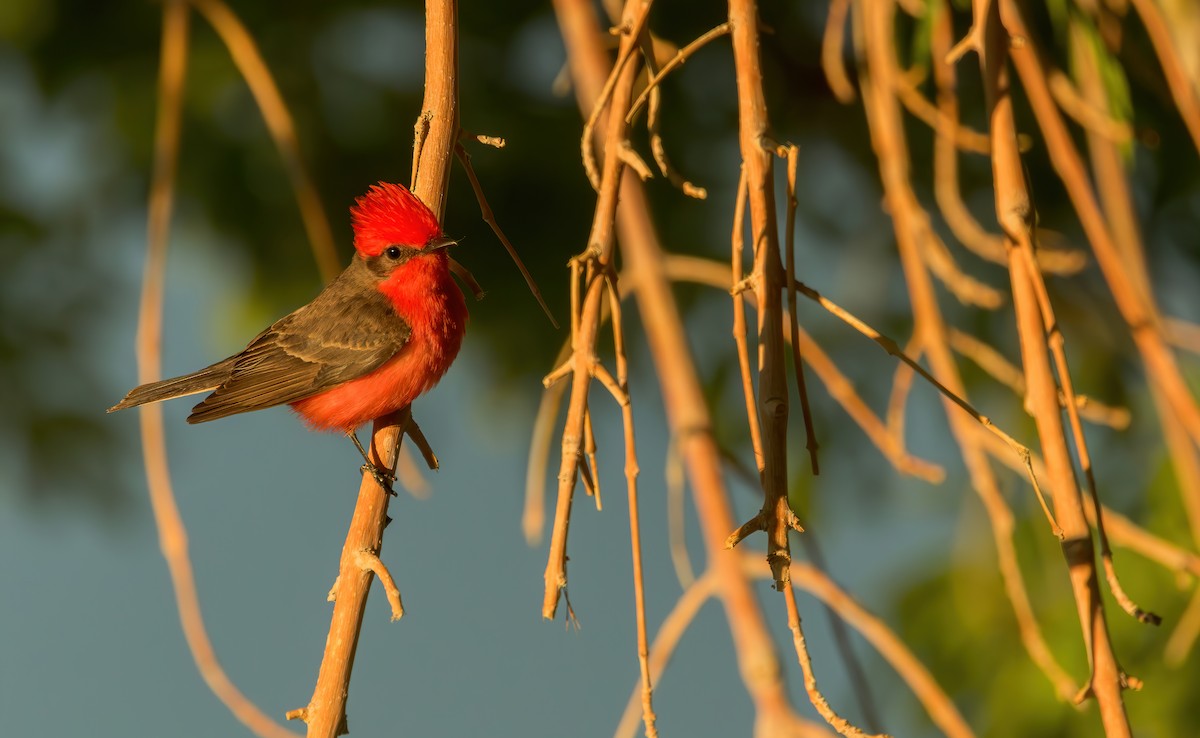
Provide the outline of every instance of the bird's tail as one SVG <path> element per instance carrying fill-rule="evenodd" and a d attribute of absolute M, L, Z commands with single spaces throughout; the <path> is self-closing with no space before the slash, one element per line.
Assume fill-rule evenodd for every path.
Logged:
<path fill-rule="evenodd" d="M 190 374 L 149 383 L 137 387 L 130 391 L 122 401 L 107 410 L 112 412 L 141 405 L 214 390 L 228 379 L 230 370 L 229 362 L 225 361 Z"/>

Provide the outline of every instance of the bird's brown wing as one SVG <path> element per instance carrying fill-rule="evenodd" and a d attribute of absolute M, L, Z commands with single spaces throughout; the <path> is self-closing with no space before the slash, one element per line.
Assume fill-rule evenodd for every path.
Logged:
<path fill-rule="evenodd" d="M 372 287 L 364 287 L 348 270 L 312 302 L 277 322 L 254 339 L 235 359 L 228 380 L 194 408 L 187 422 L 200 423 L 231 415 L 297 401 L 369 373 L 397 354 L 407 342 L 412 329 L 393 309 L 386 297 Z"/>

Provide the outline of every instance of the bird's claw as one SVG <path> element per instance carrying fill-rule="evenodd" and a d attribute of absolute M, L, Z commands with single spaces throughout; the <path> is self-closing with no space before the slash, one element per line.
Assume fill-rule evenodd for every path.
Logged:
<path fill-rule="evenodd" d="M 381 469 L 375 465 L 370 463 L 364 463 L 360 468 L 361 472 L 370 474 L 376 483 L 389 495 L 393 497 L 397 496 L 392 485 L 395 480 L 394 475 Z"/>

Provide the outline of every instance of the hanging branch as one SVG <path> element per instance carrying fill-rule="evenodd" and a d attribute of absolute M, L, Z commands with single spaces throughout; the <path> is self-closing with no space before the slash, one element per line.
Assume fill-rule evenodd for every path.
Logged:
<path fill-rule="evenodd" d="M 710 561 L 727 615 L 741 673 L 756 710 L 757 734 L 766 738 L 790 736 L 797 721 L 782 679 L 776 649 L 751 586 L 735 560 L 722 551 L 724 536 L 734 524 L 720 464 L 721 457 L 692 354 L 665 269 L 665 259 L 653 227 L 645 194 L 635 174 L 623 174 L 617 224 L 625 266 L 636 278 L 634 293 L 658 376 L 670 429 L 684 461 Z M 584 0 L 556 0 L 555 9 L 568 53 L 568 61 L 580 105 L 585 114 L 589 113 L 611 71 L 611 61 L 591 3 Z"/>
<path fill-rule="evenodd" d="M 546 569 L 542 616 L 551 620 L 555 615 L 560 595 L 566 586 L 566 545 L 576 479 L 581 476 L 600 502 L 598 480 L 594 473 L 596 452 L 588 405 L 588 392 L 594 379 L 607 389 L 622 409 L 635 599 L 635 616 L 642 687 L 643 719 L 647 738 L 657 738 L 649 667 L 637 487 L 638 470 L 632 408 L 627 385 L 627 368 L 618 294 L 614 281 L 615 227 L 618 195 L 626 167 L 640 169 L 628 144 L 625 117 L 631 101 L 633 85 L 640 70 L 638 50 L 644 47 L 643 33 L 651 4 L 650 0 L 628 0 L 622 12 L 618 58 L 586 124 L 582 146 L 585 162 L 595 155 L 593 129 L 607 108 L 607 124 L 597 139 L 603 142 L 604 157 L 598 179 L 592 178 L 599 192 L 587 249 L 571 260 L 571 355 L 543 380 L 547 388 L 571 375 L 572 380 L 563 435 L 556 514 Z M 612 318 L 617 377 L 613 377 L 595 355 L 596 339 L 606 303 Z"/>
<path fill-rule="evenodd" d="M 550 620 L 555 616 L 560 593 L 566 585 L 566 547 L 575 482 L 579 472 L 589 388 L 600 364 L 595 356 L 595 346 L 607 277 L 612 264 L 615 237 L 614 232 L 618 193 L 625 165 L 618 152 L 625 137 L 624 113 L 628 107 L 639 66 L 630 59 L 636 55 L 640 33 L 648 13 L 649 3 L 629 2 L 626 7 L 618 60 L 589 121 L 595 121 L 606 104 L 610 106 L 604 138 L 604 158 L 600 173 L 595 181 L 599 194 L 587 249 L 572 259 L 572 352 L 568 358 L 545 377 L 544 384 L 548 388 L 569 376 L 571 380 L 566 421 L 562 437 L 562 451 L 558 481 L 558 498 L 545 578 L 545 586 L 542 616 Z M 590 128 L 582 148 L 586 152 L 594 152 Z"/>
<path fill-rule="evenodd" d="M 953 15 L 945 2 L 936 4 L 930 43 L 930 52 L 933 77 L 937 90 L 938 122 L 934 144 L 933 164 L 934 172 L 934 194 L 940 213 L 957 240 L 976 255 L 995 264 L 1005 265 L 1007 261 L 1003 237 L 984 230 L 963 202 L 959 191 L 958 148 L 953 133 L 959 125 L 959 109 L 957 93 L 957 77 L 955 66 L 947 60 L 953 41 Z M 1037 254 L 1040 267 L 1047 272 L 1064 275 L 1079 272 L 1088 263 L 1084 252 L 1077 250 L 1052 250 L 1042 248 Z"/>
<path fill-rule="evenodd" d="M 785 278 L 779 243 L 773 181 L 772 150 L 759 54 L 758 15 L 755 0 L 729 0 L 729 14 L 738 96 L 739 138 L 744 178 L 749 199 L 754 270 L 745 283 L 753 288 L 758 305 L 758 411 L 762 432 L 763 464 L 760 477 L 765 500 L 759 513 L 728 537 L 726 547 L 732 547 L 756 529 L 767 533 L 767 561 L 774 575 L 776 589 L 784 592 L 789 624 L 810 701 L 826 721 L 843 736 L 863 736 L 863 732 L 833 711 L 819 690 L 806 647 L 794 593 L 790 585 L 791 560 L 789 530 L 803 531 L 789 503 L 787 492 L 787 426 L 789 411 L 787 376 L 785 370 L 782 293 L 786 287 L 794 300 L 793 280 Z M 809 433 L 809 448 L 815 466 L 815 442 Z M 803 374 L 798 374 L 800 395 L 804 397 Z"/>
<path fill-rule="evenodd" d="M 991 126 L 993 172 L 997 218 L 1008 239 L 1010 279 L 1027 388 L 1027 401 L 1033 409 L 1038 433 L 1046 459 L 1049 482 L 1057 518 L 1065 535 L 1062 543 L 1092 673 L 1081 697 L 1096 696 L 1105 730 L 1110 738 L 1132 735 L 1121 693 L 1127 683 L 1109 640 L 1106 618 L 1097 580 L 1092 538 L 1065 437 L 1058 398 L 1059 391 L 1050 362 L 1042 312 L 1035 289 L 1035 279 L 1041 279 L 1033 265 L 1033 209 L 1018 149 L 1007 61 L 1010 25 L 1001 23 L 1000 2 L 992 2 L 988 8 L 976 3 L 974 23 L 981 41 L 975 48 L 979 56 Z"/>
<path fill-rule="evenodd" d="M 753 288 L 758 306 L 758 366 L 759 374 L 757 409 L 762 430 L 763 465 L 761 470 L 764 504 L 758 514 L 730 535 L 726 545 L 731 548 L 754 531 L 767 531 L 767 559 L 776 573 L 776 590 L 785 591 L 791 558 L 788 531 L 802 529 L 787 500 L 787 423 L 789 412 L 788 392 L 784 361 L 782 318 L 782 293 L 785 286 L 775 210 L 772 158 L 758 50 L 757 8 L 753 0 L 731 0 L 729 7 L 738 95 L 739 138 L 750 208 L 754 268 L 752 274 L 733 289 Z"/>
<path fill-rule="evenodd" d="M 1005 32 L 1010 36 L 1029 40 L 1022 48 L 1013 50 L 1011 57 L 1045 141 L 1051 165 L 1059 176 L 1080 220 L 1117 307 L 1128 326 L 1150 379 L 1168 399 L 1172 410 L 1196 445 L 1200 445 L 1200 409 L 1185 380 L 1164 334 L 1156 305 L 1148 296 L 1140 294 L 1125 266 L 1113 236 L 1101 212 L 1081 157 L 1049 91 L 1038 49 L 1022 18 L 1019 8 L 1009 0 L 993 0 L 1000 5 Z"/>
<path fill-rule="evenodd" d="M 893 38 L 893 6 L 887 2 L 874 2 L 864 6 L 861 36 L 865 62 L 860 80 L 874 148 L 879 159 L 882 178 L 916 322 L 915 333 L 920 338 L 945 399 L 944 404 L 951 431 L 960 448 L 973 487 L 983 503 L 990 520 L 1000 571 L 1018 624 L 1020 635 L 1030 657 L 1054 684 L 1061 698 L 1070 699 L 1076 690 L 1073 682 L 1054 658 L 1044 640 L 1030 604 L 1013 543 L 1013 515 L 1000 490 L 973 425 L 954 406 L 972 411 L 966 400 L 965 387 L 949 347 L 948 332 L 927 271 L 914 243 L 927 220 L 911 191 L 907 145 L 894 90 L 897 86 L 889 81 L 899 73 Z M 1058 528 L 1038 488 L 1028 449 L 1018 450 L 1052 529 Z M 946 45 L 948 38 L 935 39 L 935 57 L 944 56 L 944 49 L 937 48 L 937 40 Z M 929 380 L 923 369 L 911 362 L 906 363 Z M 1007 446 L 1014 448 L 1015 441 L 1008 439 Z"/>

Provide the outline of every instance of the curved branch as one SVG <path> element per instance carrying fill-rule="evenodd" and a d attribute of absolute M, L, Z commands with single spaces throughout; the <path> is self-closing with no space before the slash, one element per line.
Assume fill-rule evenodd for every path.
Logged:
<path fill-rule="evenodd" d="M 188 7 L 182 0 L 169 0 L 164 7 L 153 174 L 148 207 L 148 236 L 146 264 L 138 317 L 137 356 L 139 383 L 144 384 L 161 378 L 161 335 L 166 259 L 178 162 L 184 84 L 188 51 Z M 197 669 L 216 697 L 252 732 L 264 738 L 295 738 L 293 734 L 275 722 L 239 691 L 219 663 L 205 628 L 187 548 L 187 533 L 174 498 L 169 471 L 161 404 L 148 404 L 138 408 L 148 488 L 162 552 L 169 569 L 182 629 Z"/>

